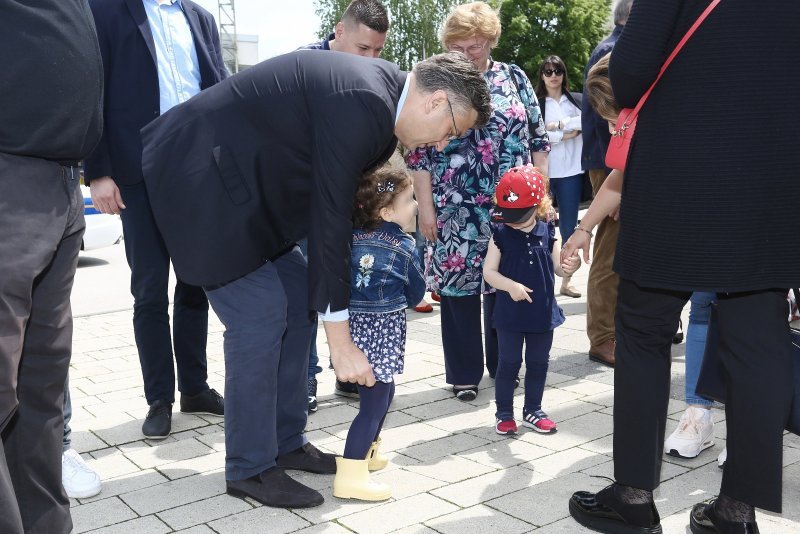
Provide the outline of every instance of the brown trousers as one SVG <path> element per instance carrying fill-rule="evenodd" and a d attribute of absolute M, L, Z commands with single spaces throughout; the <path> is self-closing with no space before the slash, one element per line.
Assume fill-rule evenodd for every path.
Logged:
<path fill-rule="evenodd" d="M 607 217 L 597 226 L 594 244 L 593 257 L 588 278 L 587 295 L 587 334 L 591 347 L 596 347 L 610 339 L 615 339 L 615 315 L 617 299 L 618 276 L 613 270 L 613 264 L 619 229 L 619 222 Z M 604 169 L 589 170 L 590 179 L 595 196 L 608 175 Z"/>

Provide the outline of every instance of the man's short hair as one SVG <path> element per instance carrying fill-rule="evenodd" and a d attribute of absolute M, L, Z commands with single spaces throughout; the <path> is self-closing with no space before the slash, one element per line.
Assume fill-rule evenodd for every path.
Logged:
<path fill-rule="evenodd" d="M 435 55 L 417 63 L 413 69 L 417 87 L 421 92 L 429 94 L 438 90 L 442 90 L 446 92 L 453 108 L 464 114 L 473 108 L 477 113 L 477 119 L 473 127 L 480 128 L 488 123 L 492 113 L 491 100 L 485 77 L 462 53 L 451 52 Z"/>
<path fill-rule="evenodd" d="M 624 25 L 628 18 L 630 13 L 633 0 L 618 0 L 614 8 L 613 14 L 614 24 L 617 25 Z"/>
<path fill-rule="evenodd" d="M 377 0 L 353 0 L 345 10 L 341 18 L 341 22 L 350 23 L 362 24 L 379 33 L 384 34 L 388 32 L 389 26 L 388 12 L 385 6 Z"/>

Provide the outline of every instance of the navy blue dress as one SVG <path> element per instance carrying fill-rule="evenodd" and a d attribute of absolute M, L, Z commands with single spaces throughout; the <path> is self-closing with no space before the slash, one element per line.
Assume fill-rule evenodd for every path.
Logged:
<path fill-rule="evenodd" d="M 514 229 L 504 224 L 493 225 L 493 239 L 501 254 L 499 273 L 531 289 L 532 304 L 526 301 L 514 301 L 506 291 L 497 291 L 496 303 L 492 319 L 494 328 L 500 331 L 543 333 L 554 329 L 565 321 L 563 312 L 556 302 L 554 289 L 555 275 L 551 255 L 556 238 L 554 224 L 538 221 L 529 233 Z"/>

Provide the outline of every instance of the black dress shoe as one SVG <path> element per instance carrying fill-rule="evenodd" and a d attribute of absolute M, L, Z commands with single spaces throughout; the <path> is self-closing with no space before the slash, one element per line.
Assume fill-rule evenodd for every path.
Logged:
<path fill-rule="evenodd" d="M 352 398 L 359 398 L 359 392 L 357 383 L 346 382 L 342 382 L 337 379 L 335 383 L 335 388 L 334 393 L 337 395 Z"/>
<path fill-rule="evenodd" d="M 277 465 L 282 468 L 309 472 L 319 474 L 336 474 L 336 463 L 334 454 L 325 453 L 316 448 L 309 442 L 301 447 L 283 455 L 278 456 L 277 461 Z"/>
<path fill-rule="evenodd" d="M 659 515 L 653 503 L 637 504 L 627 504 L 618 500 L 614 494 L 613 484 L 595 494 L 583 491 L 574 493 L 569 502 L 569 510 L 572 517 L 580 524 L 595 531 L 610 534 L 662 534 Z"/>
<path fill-rule="evenodd" d="M 281 467 L 273 467 L 257 475 L 244 480 L 226 480 L 226 492 L 230 495 L 242 498 L 249 497 L 267 506 L 282 508 L 307 508 L 321 505 L 324 501 L 323 496 L 318 492 L 294 480 L 286 474 Z"/>
<path fill-rule="evenodd" d="M 145 437 L 151 439 L 164 439 L 170 434 L 171 428 L 171 422 L 172 404 L 164 400 L 159 400 L 152 403 L 142 427 L 142 432 Z"/>
<path fill-rule="evenodd" d="M 198 394 L 191 396 L 181 394 L 180 405 L 180 409 L 182 413 L 224 416 L 224 399 L 215 389 L 208 389 Z"/>
<path fill-rule="evenodd" d="M 692 534 L 759 534 L 759 528 L 755 522 L 734 522 L 723 519 L 718 516 L 714 510 L 713 501 L 710 503 L 700 503 L 695 505 L 692 510 L 690 516 L 690 527 Z"/>

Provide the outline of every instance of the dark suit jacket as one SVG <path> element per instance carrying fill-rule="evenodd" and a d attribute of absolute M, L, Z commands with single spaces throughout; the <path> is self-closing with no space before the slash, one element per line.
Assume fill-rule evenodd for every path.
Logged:
<path fill-rule="evenodd" d="M 583 138 L 582 163 L 585 170 L 605 169 L 610 172 L 605 165 L 605 155 L 610 139 L 607 122 L 592 108 L 587 97 L 587 104 L 582 110 L 582 134 Z M 585 68 L 583 81 L 585 85 L 589 70 L 603 57 L 611 51 L 622 32 L 624 26 L 618 24 L 611 34 L 594 49 Z"/>
<path fill-rule="evenodd" d="M 154 42 L 142 0 L 89 0 L 97 30 L 103 62 L 105 86 L 104 111 L 104 135 L 92 154 L 84 161 L 86 182 L 94 178 L 110 176 L 119 184 L 133 184 L 142 182 L 140 129 L 160 115 L 159 86 Z M 220 42 L 213 16 L 190 0 L 182 0 L 182 5 L 193 36 L 201 75 L 201 90 L 209 87 L 228 76 L 222 59 Z"/>
<path fill-rule="evenodd" d="M 170 253 L 177 276 L 189 284 L 211 286 L 232 281 L 255 270 L 305 237 L 309 238 L 310 308 L 320 311 L 345 309 L 349 302 L 351 218 L 355 191 L 362 174 L 387 160 L 398 143 L 393 134 L 397 104 L 407 76 L 395 64 L 336 52 L 296 51 L 263 62 L 228 79 L 169 111 L 142 130 L 144 176 L 154 215 Z"/>

